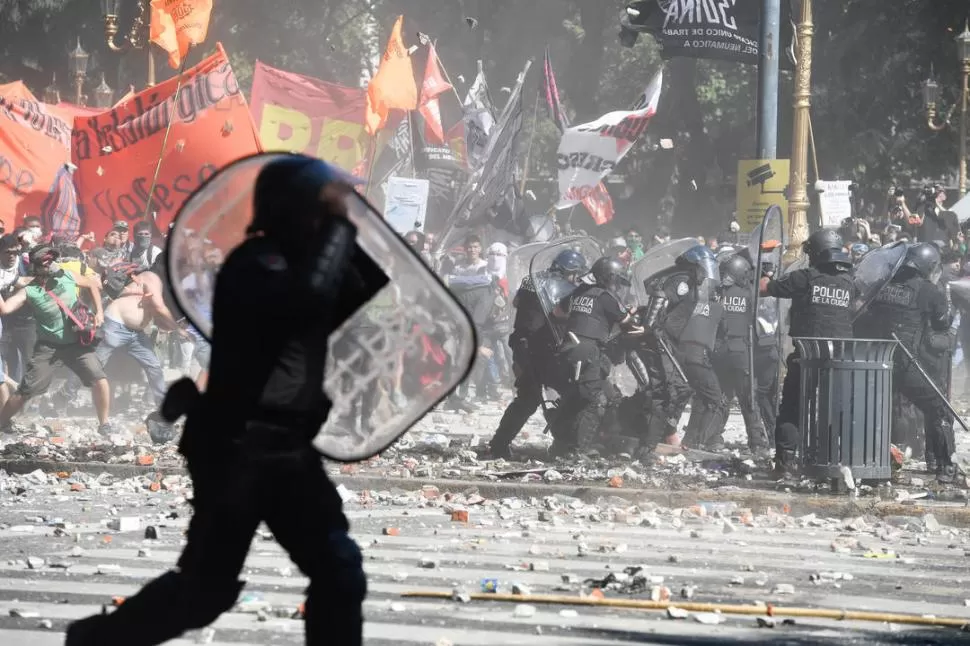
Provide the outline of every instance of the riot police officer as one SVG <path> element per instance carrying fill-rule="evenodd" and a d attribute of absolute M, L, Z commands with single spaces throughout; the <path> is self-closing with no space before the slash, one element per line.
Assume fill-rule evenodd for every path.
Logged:
<path fill-rule="evenodd" d="M 721 280 L 723 313 L 718 330 L 718 336 L 714 357 L 714 367 L 723 391 L 730 391 L 736 394 L 745 425 L 750 450 L 757 455 L 764 456 L 768 448 L 763 424 L 752 397 L 752 377 L 749 364 L 751 340 L 751 310 L 754 296 L 751 265 L 742 255 L 732 254 L 719 265 Z"/>
<path fill-rule="evenodd" d="M 542 403 L 544 385 L 553 385 L 556 380 L 554 365 L 555 341 L 531 276 L 527 275 L 523 279 L 515 296 L 514 305 L 516 311 L 513 330 L 509 338 L 509 344 L 513 353 L 513 368 L 516 378 L 515 384 L 516 396 L 506 409 L 495 434 L 489 445 L 490 456 L 497 458 L 510 458 L 509 446 L 526 422 Z M 579 252 L 570 249 L 559 252 L 550 267 L 547 278 L 565 280 L 572 284 L 578 283 L 578 278 L 587 271 L 586 259 Z"/>
<path fill-rule="evenodd" d="M 675 343 L 674 351 L 693 392 L 692 410 L 684 438 L 684 444 L 716 451 L 723 449 L 722 434 L 729 410 L 711 361 L 715 345 L 717 331 L 722 315 L 722 307 L 719 296 L 720 282 L 718 267 L 714 253 L 706 246 L 698 245 L 687 250 L 676 259 L 676 272 L 662 284 L 667 307 L 663 325 L 665 334 Z"/>
<path fill-rule="evenodd" d="M 808 268 L 793 271 L 777 279 L 762 277 L 760 285 L 761 295 L 792 300 L 790 315 L 790 337 L 837 338 L 853 338 L 851 305 L 856 292 L 851 273 L 851 259 L 843 250 L 842 238 L 836 231 L 824 229 L 811 235 L 802 247 L 809 260 Z M 787 372 L 782 389 L 782 395 L 775 431 L 776 453 L 775 475 L 788 478 L 792 475 L 800 439 L 798 423 L 801 377 L 798 361 L 799 354 L 797 349 L 787 357 Z"/>
<path fill-rule="evenodd" d="M 161 412 L 172 421 L 185 411 L 188 415 L 180 446 L 194 483 L 194 512 L 177 568 L 150 582 L 110 615 L 96 615 L 70 625 L 67 646 L 148 646 L 164 643 L 188 630 L 205 627 L 233 606 L 244 583 L 238 580 L 257 527 L 263 520 L 310 581 L 305 607 L 307 644 L 361 644 L 366 586 L 360 549 L 349 536 L 340 495 L 329 479 L 312 442 L 332 406 L 321 387 L 330 335 L 388 282 L 385 275 L 355 243 L 357 230 L 347 217 L 347 200 L 351 190 L 340 172 L 321 161 L 290 154 L 266 163 L 255 182 L 251 235 L 228 256 L 218 275 L 212 307 L 212 359 L 207 389 L 201 396 L 187 379 L 170 388 Z M 267 342 L 254 344 L 254 325 Z M 267 294 L 276 301 L 267 308 Z"/>
<path fill-rule="evenodd" d="M 930 376 L 940 385 L 945 376 L 953 339 L 950 330 L 950 318 L 944 293 L 939 281 L 942 272 L 940 251 L 934 244 L 922 243 L 909 248 L 903 265 L 870 304 L 867 320 L 872 335 L 878 338 L 892 338 L 893 332 Z M 943 401 L 927 382 L 905 352 L 897 349 L 894 362 L 894 386 L 923 413 L 928 453 L 926 460 L 935 462 L 938 480 L 942 483 L 952 483 L 956 474 L 952 461 L 955 445 L 952 419 Z"/>
<path fill-rule="evenodd" d="M 559 413 L 567 421 L 572 420 L 572 431 L 566 438 L 557 438 L 557 451 L 568 450 L 574 444 L 581 452 L 589 449 L 613 404 L 618 401 L 618 393 L 608 379 L 612 368 L 612 361 L 606 352 L 608 343 L 616 325 L 630 327 L 633 317 L 621 304 L 615 292 L 622 285 L 629 285 L 625 269 L 619 261 L 609 257 L 602 257 L 594 263 L 590 272 L 595 284 L 582 284 L 558 305 L 556 315 L 567 318 L 564 328 L 566 339 L 560 355 L 571 382 L 564 399 L 566 404 Z"/>

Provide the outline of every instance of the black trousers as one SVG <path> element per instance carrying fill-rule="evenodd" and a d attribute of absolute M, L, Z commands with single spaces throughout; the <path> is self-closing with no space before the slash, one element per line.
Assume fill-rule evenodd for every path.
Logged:
<path fill-rule="evenodd" d="M 574 379 L 563 395 L 564 401 L 559 413 L 564 427 L 570 429 L 565 437 L 557 437 L 556 441 L 568 446 L 575 444 L 580 450 L 587 450 L 597 438 L 601 427 L 615 424 L 610 418 L 616 414 L 615 404 L 619 401 L 618 393 L 608 378 L 612 368 L 612 361 L 598 344 L 589 340 L 584 340 L 579 344 L 561 353 L 561 369 L 568 371 L 570 379 L 575 377 L 575 365 L 580 364 L 578 378 Z"/>
<path fill-rule="evenodd" d="M 259 522 L 265 521 L 276 539 L 310 581 L 305 608 L 305 632 L 307 645 L 362 645 L 362 603 L 367 592 L 361 553 L 355 542 L 348 536 L 346 520 L 340 510 L 340 498 L 325 473 L 318 454 L 309 447 L 300 452 L 282 453 L 275 459 L 235 457 L 203 467 L 188 460 L 195 488 L 194 513 L 188 528 L 188 541 L 178 561 L 178 568 L 152 581 L 110 615 L 93 616 L 73 624 L 68 631 L 67 646 L 153 646 L 178 637 L 186 631 L 205 627 L 234 606 L 243 585 L 238 579 Z"/>
<path fill-rule="evenodd" d="M 513 369 L 515 376 L 515 396 L 506 409 L 491 442 L 492 447 L 507 447 L 514 439 L 528 420 L 543 403 L 543 395 L 544 375 L 553 359 L 548 352 L 544 353 L 531 349 L 527 344 L 517 344 L 513 349 Z"/>
<path fill-rule="evenodd" d="M 747 351 L 728 350 L 715 355 L 713 363 L 718 380 L 720 385 L 730 384 L 734 395 L 736 395 L 745 425 L 749 448 L 754 449 L 767 448 L 766 437 L 759 411 L 752 399 L 752 383 L 749 362 L 749 356 Z"/>
<path fill-rule="evenodd" d="M 944 466 L 952 465 L 952 455 L 955 450 L 955 442 L 952 419 L 948 409 L 940 398 L 922 376 L 914 364 L 904 355 L 896 357 L 893 374 L 894 386 L 902 394 L 923 414 L 927 451 L 937 458 L 937 465 Z M 925 357 L 919 357 L 920 364 L 938 383 L 942 383 L 941 375 L 946 368 L 943 360 Z"/>
<path fill-rule="evenodd" d="M 627 435 L 639 437 L 643 449 L 653 450 L 663 438 L 676 432 L 682 412 L 690 400 L 692 392 L 690 387 L 675 368 L 672 360 L 663 350 L 653 337 L 645 336 L 641 342 L 641 347 L 636 350 L 646 369 L 649 380 L 649 391 L 645 393 L 639 392 L 624 400 L 620 415 Z"/>
<path fill-rule="evenodd" d="M 692 410 L 685 434 L 684 443 L 690 446 L 699 447 L 719 444 L 723 443 L 722 435 L 729 411 L 727 403 L 722 393 L 718 379 L 711 362 L 709 351 L 703 346 L 691 343 L 682 343 L 678 348 L 678 355 L 689 385 L 693 392 Z"/>
<path fill-rule="evenodd" d="M 800 449 L 801 437 L 798 424 L 800 401 L 801 377 L 800 368 L 797 362 L 799 355 L 797 349 L 786 358 L 787 372 L 782 387 L 782 392 L 778 415 L 776 419 L 775 434 L 776 451 L 780 457 L 782 451 L 792 455 Z"/>

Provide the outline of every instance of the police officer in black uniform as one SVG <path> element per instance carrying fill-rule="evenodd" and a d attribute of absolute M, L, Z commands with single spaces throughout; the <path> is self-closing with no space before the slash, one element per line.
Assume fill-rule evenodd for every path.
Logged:
<path fill-rule="evenodd" d="M 515 297 L 514 306 L 516 311 L 513 330 L 509 338 L 509 344 L 513 353 L 513 369 L 516 376 L 516 396 L 506 409 L 498 428 L 489 445 L 489 454 L 495 458 L 511 458 L 509 446 L 524 425 L 543 402 L 543 385 L 553 385 L 557 381 L 555 373 L 555 338 L 550 327 L 530 275 L 523 278 Z M 564 250 L 558 254 L 551 265 L 547 275 L 537 277 L 540 281 L 546 278 L 565 280 L 574 285 L 587 270 L 585 257 L 575 250 Z"/>
<path fill-rule="evenodd" d="M 891 338 L 894 332 L 899 340 L 916 358 L 922 368 L 939 384 L 943 383 L 953 341 L 948 309 L 943 289 L 939 282 L 941 274 L 941 255 L 934 244 L 922 243 L 909 248 L 903 265 L 871 303 L 866 319 L 870 334 L 877 338 Z M 938 481 L 942 483 L 953 483 L 956 471 L 952 461 L 955 444 L 952 418 L 943 401 L 931 387 L 903 351 L 896 349 L 894 365 L 894 386 L 923 413 L 928 452 L 934 459 Z"/>
<path fill-rule="evenodd" d="M 146 646 L 164 643 L 190 630 L 204 627 L 232 608 L 244 584 L 238 578 L 257 528 L 262 520 L 310 581 L 305 608 L 306 644 L 361 644 L 366 583 L 360 550 L 350 537 L 340 495 L 328 478 L 312 441 L 332 407 L 322 388 L 329 336 L 387 282 L 384 274 L 355 243 L 356 228 L 346 217 L 346 196 L 351 189 L 326 163 L 294 154 L 266 164 L 256 181 L 251 236 L 229 255 L 218 275 L 214 294 L 211 372 L 205 393 L 200 395 L 186 379 L 171 388 L 161 411 L 169 420 L 188 412 L 180 448 L 194 483 L 194 512 L 177 568 L 152 581 L 111 614 L 93 616 L 70 625 L 67 646 Z M 267 307 L 266 294 L 272 294 L 276 303 Z M 259 330 L 260 342 L 254 342 L 254 330 Z"/>
<path fill-rule="evenodd" d="M 632 327 L 633 317 L 621 304 L 616 294 L 617 288 L 624 284 L 629 285 L 625 269 L 619 261 L 604 256 L 596 261 L 590 270 L 595 284 L 582 284 L 559 304 L 555 314 L 566 318 L 564 345 L 560 353 L 564 369 L 569 371 L 571 385 L 564 396 L 566 405 L 559 414 L 572 421 L 573 432 L 560 441 L 557 437 L 557 451 L 569 450 L 573 442 L 580 451 L 589 450 L 609 412 L 615 412 L 613 406 L 618 400 L 618 393 L 608 379 L 612 368 L 612 361 L 607 352 L 607 346 L 616 326 Z"/>
<path fill-rule="evenodd" d="M 664 282 L 662 288 L 668 306 L 663 326 L 666 336 L 675 344 L 673 349 L 693 392 L 692 412 L 684 436 L 684 444 L 716 451 L 724 448 L 722 435 L 729 411 L 727 403 L 712 365 L 712 359 L 718 328 L 722 315 L 722 307 L 719 296 L 720 282 L 716 256 L 707 246 L 696 245 L 679 256 L 676 261 L 677 271 Z M 675 416 L 679 418 L 683 411 L 683 405 Z"/>
<path fill-rule="evenodd" d="M 842 238 L 836 231 L 824 229 L 811 235 L 802 247 L 810 262 L 809 268 L 793 271 L 777 279 L 762 277 L 760 287 L 762 295 L 792 300 L 790 315 L 790 337 L 853 338 L 853 333 L 851 304 L 857 295 L 851 273 L 851 259 L 843 250 Z M 797 360 L 799 355 L 797 349 L 787 357 L 787 372 L 782 389 L 782 397 L 775 430 L 776 462 L 774 475 L 785 478 L 791 477 L 795 466 L 795 456 L 801 442 L 798 424 L 801 376 Z"/>
<path fill-rule="evenodd" d="M 723 315 L 720 322 L 714 356 L 714 367 L 723 391 L 730 391 L 736 394 L 746 428 L 749 449 L 758 456 L 765 457 L 768 449 L 764 427 L 758 410 L 752 399 L 752 377 L 749 364 L 751 339 L 751 309 L 754 305 L 754 293 L 751 264 L 742 255 L 732 254 L 720 263 Z"/>

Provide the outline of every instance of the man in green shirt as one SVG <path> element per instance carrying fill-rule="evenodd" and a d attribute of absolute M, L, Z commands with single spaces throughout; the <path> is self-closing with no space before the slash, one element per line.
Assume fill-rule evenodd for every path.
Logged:
<path fill-rule="evenodd" d="M 32 282 L 5 300 L 0 297 L 0 315 L 8 315 L 28 304 L 33 314 L 37 328 L 37 340 L 25 374 L 16 394 L 10 397 L 0 412 L 0 432 L 12 432 L 11 419 L 21 411 L 28 399 L 48 391 L 57 367 L 64 365 L 77 375 L 85 386 L 90 387 L 102 435 L 112 431 L 107 421 L 109 412 L 110 388 L 94 345 L 82 345 L 68 315 L 50 294 L 54 293 L 67 309 L 73 308 L 79 297 L 79 287 L 90 290 L 95 311 L 95 323 L 100 326 L 103 321 L 100 287 L 96 279 L 90 276 L 80 276 L 60 268 L 55 263 L 59 253 L 50 247 L 40 246 L 31 251 L 29 259 Z"/>

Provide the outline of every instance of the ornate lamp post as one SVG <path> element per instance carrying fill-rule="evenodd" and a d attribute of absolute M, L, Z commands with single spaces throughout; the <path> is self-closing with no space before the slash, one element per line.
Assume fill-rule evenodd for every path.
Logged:
<path fill-rule="evenodd" d="M 793 262 L 801 253 L 801 246 L 808 236 L 807 210 L 810 205 L 807 189 L 808 174 L 809 115 L 811 92 L 812 49 L 814 30 L 812 4 L 812 0 L 802 0 L 796 31 L 796 53 L 797 59 L 794 77 L 793 100 L 793 133 L 790 169 L 790 182 L 789 217 L 790 229 L 789 244 L 785 257 L 785 262 Z"/>
<path fill-rule="evenodd" d="M 56 73 L 52 77 L 52 83 L 45 88 L 43 92 L 42 99 L 45 104 L 55 105 L 60 103 L 61 99 L 56 80 Z"/>
<path fill-rule="evenodd" d="M 958 190 L 961 197 L 967 193 L 967 145 L 968 111 L 970 107 L 970 63 L 970 26 L 966 25 L 963 32 L 956 37 L 958 59 L 961 65 L 962 86 L 959 100 L 960 108 L 959 157 Z M 934 131 L 940 131 L 950 125 L 950 119 L 957 105 L 952 106 L 942 121 L 937 121 L 937 105 L 940 95 L 940 87 L 933 77 L 931 68 L 931 76 L 923 84 L 923 97 L 928 127 Z"/>
<path fill-rule="evenodd" d="M 86 78 L 89 55 L 81 46 L 80 40 L 78 38 L 77 47 L 69 55 L 70 69 L 74 77 L 75 87 L 75 104 L 80 105 L 84 104 L 83 86 Z"/>
<path fill-rule="evenodd" d="M 114 102 L 114 91 L 106 82 L 104 73 L 102 73 L 100 85 L 94 90 L 95 104 L 96 107 L 106 109 L 111 107 Z"/>
<path fill-rule="evenodd" d="M 119 32 L 119 17 L 121 0 L 102 0 L 102 8 L 104 20 L 106 43 L 113 52 L 125 52 L 131 50 L 147 50 L 148 56 L 148 86 L 152 86 L 156 83 L 155 70 L 155 64 L 149 38 L 150 32 L 149 0 L 138 0 L 138 14 L 134 20 L 128 34 L 124 36 L 121 44 L 116 43 L 116 37 Z"/>

